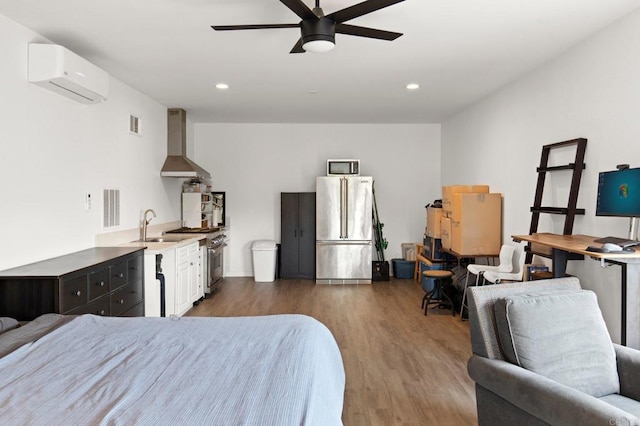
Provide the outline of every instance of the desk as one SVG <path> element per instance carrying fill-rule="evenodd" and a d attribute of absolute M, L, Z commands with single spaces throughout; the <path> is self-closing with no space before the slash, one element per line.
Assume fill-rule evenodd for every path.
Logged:
<path fill-rule="evenodd" d="M 586 250 L 588 246 L 601 246 L 594 241 L 600 237 L 581 235 L 562 235 L 546 233 L 540 233 L 531 235 L 512 235 L 512 239 L 517 242 L 524 241 L 550 247 L 552 251 L 552 268 L 554 278 L 565 276 L 567 260 L 575 260 L 582 259 L 586 256 L 605 262 L 620 265 L 622 269 L 621 280 L 621 345 L 627 345 L 627 314 L 628 284 L 629 278 L 633 278 L 634 292 L 640 287 L 640 281 L 638 271 L 640 271 L 640 249 L 636 247 L 634 252 L 624 253 L 602 253 L 590 252 Z M 630 275 L 628 270 L 629 265 L 634 269 L 634 273 Z"/>
<path fill-rule="evenodd" d="M 444 252 L 449 254 L 455 257 L 460 261 L 460 259 L 472 259 L 481 258 L 483 257 L 489 259 L 495 258 L 499 257 L 499 253 L 497 254 L 482 254 L 472 253 L 466 254 L 462 253 L 458 253 L 450 249 L 442 248 L 441 250 Z"/>

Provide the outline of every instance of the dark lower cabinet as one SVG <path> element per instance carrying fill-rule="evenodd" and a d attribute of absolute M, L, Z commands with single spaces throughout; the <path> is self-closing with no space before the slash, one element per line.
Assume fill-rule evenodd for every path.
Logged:
<path fill-rule="evenodd" d="M 23 321 L 34 320 L 37 316 L 47 313 L 56 313 L 73 315 L 84 314 L 92 314 L 104 316 L 144 316 L 144 265 L 143 258 L 144 248 L 110 247 L 99 247 L 11 269 L 0 272 L 0 316 L 7 316 Z"/>
<path fill-rule="evenodd" d="M 315 279 L 315 229 L 316 201 L 315 192 L 295 193 L 283 193 L 281 195 L 281 236 L 280 259 L 280 278 Z"/>

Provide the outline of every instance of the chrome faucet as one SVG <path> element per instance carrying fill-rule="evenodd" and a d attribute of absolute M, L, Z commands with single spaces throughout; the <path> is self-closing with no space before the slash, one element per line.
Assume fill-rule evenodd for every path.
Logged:
<path fill-rule="evenodd" d="M 149 223 L 152 219 L 156 217 L 156 212 L 152 209 L 147 209 L 144 213 L 142 225 L 142 241 L 146 241 L 147 239 L 147 227 Z M 152 218 L 148 219 L 147 218 L 148 213 L 150 213 L 154 216 Z"/>

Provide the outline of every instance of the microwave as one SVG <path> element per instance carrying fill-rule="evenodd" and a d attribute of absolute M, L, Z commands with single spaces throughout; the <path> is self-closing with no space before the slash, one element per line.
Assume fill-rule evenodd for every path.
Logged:
<path fill-rule="evenodd" d="M 334 176 L 347 175 L 358 176 L 360 173 L 360 160 L 350 159 L 328 159 L 327 162 L 327 176 Z"/>

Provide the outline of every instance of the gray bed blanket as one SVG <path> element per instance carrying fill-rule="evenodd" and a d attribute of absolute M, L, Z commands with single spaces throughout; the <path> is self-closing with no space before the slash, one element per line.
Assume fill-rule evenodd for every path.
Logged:
<path fill-rule="evenodd" d="M 178 319 L 160 318 L 110 318 L 82 315 L 33 342 L 23 346 L 0 359 L 0 423 L 46 425 L 58 424 L 159 425 L 340 425 L 346 376 L 340 353 L 331 332 L 318 321 L 304 315 L 279 315 L 259 317 L 215 318 L 182 317 Z"/>

